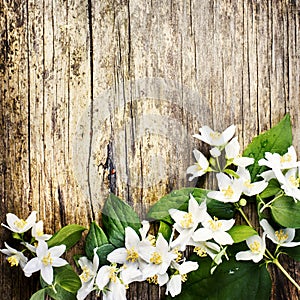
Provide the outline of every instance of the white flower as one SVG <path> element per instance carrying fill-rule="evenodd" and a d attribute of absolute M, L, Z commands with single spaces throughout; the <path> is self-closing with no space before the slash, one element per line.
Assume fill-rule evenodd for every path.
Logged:
<path fill-rule="evenodd" d="M 141 252 L 140 247 L 144 245 L 147 246 L 151 246 L 151 244 L 149 240 L 148 241 L 144 235 L 144 239 L 141 241 L 138 235 L 135 231 L 135 230 L 130 227 L 126 227 L 125 230 L 125 247 L 120 248 L 116 249 L 110 253 L 107 257 L 107 260 L 113 263 L 117 263 L 121 264 L 132 265 L 137 268 L 139 264 L 141 258 L 139 252 Z"/>
<path fill-rule="evenodd" d="M 295 236 L 295 229 L 293 228 L 286 228 L 275 231 L 270 225 L 266 219 L 264 219 L 260 221 L 260 225 L 261 225 L 265 232 L 267 237 L 274 243 L 279 245 L 282 247 L 292 247 L 299 246 L 300 242 L 292 242 Z"/>
<path fill-rule="evenodd" d="M 194 178 L 199 177 L 203 175 L 208 172 L 209 168 L 209 163 L 205 156 L 199 151 L 196 149 L 194 149 L 193 152 L 194 155 L 196 160 L 196 163 L 188 168 L 187 170 L 187 174 L 192 174 L 192 176 L 190 176 L 189 181 L 192 181 Z"/>
<path fill-rule="evenodd" d="M 175 209 L 170 209 L 169 212 L 170 215 L 175 222 L 173 226 L 179 234 L 179 235 L 175 240 L 171 242 L 171 248 L 179 247 L 181 251 L 184 251 L 190 240 L 199 223 L 211 217 L 207 214 L 206 200 L 199 205 L 198 203 L 191 194 L 188 206 L 188 212 L 182 211 Z"/>
<path fill-rule="evenodd" d="M 223 173 L 219 173 L 215 176 L 217 177 L 218 185 L 220 191 L 212 191 L 207 194 L 208 197 L 212 198 L 225 203 L 230 202 L 238 202 L 243 191 L 243 184 L 241 180 L 237 179 L 233 179 Z"/>
<path fill-rule="evenodd" d="M 240 180 L 242 181 L 243 187 L 243 193 L 248 196 L 251 196 L 259 194 L 268 186 L 268 182 L 267 182 L 264 180 L 257 182 L 251 183 L 251 177 L 250 173 L 247 169 L 240 167 L 239 167 L 236 173 L 240 176 Z"/>
<path fill-rule="evenodd" d="M 288 152 L 281 156 L 280 154 L 267 152 L 265 154 L 265 159 L 260 159 L 257 163 L 261 166 L 266 166 L 270 168 L 271 169 L 288 169 L 293 168 L 299 166 L 299 162 L 297 162 L 297 157 L 295 149 L 292 145 L 288 148 Z"/>
<path fill-rule="evenodd" d="M 65 265 L 69 262 L 59 257 L 66 251 L 66 246 L 64 245 L 55 246 L 49 249 L 47 244 L 44 240 L 39 240 L 36 250 L 37 257 L 30 260 L 26 265 L 24 269 L 25 276 L 30 277 L 34 272 L 41 271 L 41 275 L 43 279 L 47 284 L 51 285 L 53 281 L 53 267 L 60 267 Z"/>
<path fill-rule="evenodd" d="M 38 221 L 38 222 L 34 224 L 31 230 L 32 235 L 37 241 L 40 240 L 45 240 L 43 241 L 49 240 L 52 236 L 53 235 L 45 234 L 44 235 L 43 226 L 43 221 Z"/>
<path fill-rule="evenodd" d="M 212 130 L 210 127 L 206 126 L 201 127 L 199 130 L 201 134 L 196 134 L 192 136 L 212 146 L 222 146 L 226 144 L 233 136 L 235 132 L 235 126 L 231 125 L 221 133 Z"/>
<path fill-rule="evenodd" d="M 109 299 L 113 300 L 115 299 L 126 300 L 126 287 L 124 283 L 122 283 L 122 282 L 118 275 L 120 271 L 121 270 L 115 266 L 117 265 L 113 265 L 109 266 L 105 265 L 100 268 L 100 269 L 97 274 L 96 279 L 96 284 L 99 290 L 103 291 L 103 300 L 109 300 Z"/>
<path fill-rule="evenodd" d="M 27 257 L 25 257 L 23 253 L 18 251 L 15 249 L 11 247 L 5 242 L 4 244 L 6 248 L 7 249 L 1 249 L 0 251 L 7 256 L 7 260 L 10 264 L 12 266 L 18 266 L 20 263 L 20 265 L 23 270 L 28 260 Z"/>
<path fill-rule="evenodd" d="M 292 168 L 285 173 L 285 175 L 284 176 L 281 170 L 274 170 L 276 177 L 281 184 L 282 184 L 281 187 L 284 191 L 287 196 L 293 197 L 295 201 L 300 200 L 300 191 L 299 189 L 300 183 L 299 168 Z"/>
<path fill-rule="evenodd" d="M 94 252 L 93 262 L 89 261 L 87 257 L 81 257 L 78 261 L 79 264 L 82 270 L 83 271 L 79 277 L 80 277 L 81 283 L 82 284 L 80 289 L 78 290 L 77 295 L 77 300 L 81 300 L 85 299 L 88 294 L 94 289 L 94 284 L 97 273 L 97 272 L 99 265 L 99 258 L 96 252 L 97 252 L 97 247 L 96 249 L 95 247 Z"/>
<path fill-rule="evenodd" d="M 244 251 L 242 251 L 236 254 L 236 260 L 251 260 L 256 263 L 257 263 L 262 259 L 266 249 L 265 238 L 266 233 L 264 233 L 262 239 L 260 236 L 256 235 L 250 237 L 246 239 L 246 242 L 250 250 Z"/>
<path fill-rule="evenodd" d="M 244 168 L 254 163 L 254 158 L 245 157 L 241 157 L 240 154 L 240 146 L 236 136 L 225 146 L 225 158 L 231 162 L 233 164 L 237 166 L 244 167 Z"/>
<path fill-rule="evenodd" d="M 210 219 L 203 222 L 202 221 L 203 228 L 201 228 L 197 229 L 192 237 L 195 242 L 202 241 L 207 241 L 211 239 L 213 239 L 218 243 L 221 245 L 233 244 L 233 240 L 229 233 L 225 232 L 227 231 L 234 225 L 235 221 L 234 219 L 226 220 L 220 220 L 214 216 L 213 220 L 211 217 Z"/>
<path fill-rule="evenodd" d="M 177 271 L 171 277 L 168 283 L 167 284 L 166 294 L 171 293 L 169 294 L 173 297 L 180 294 L 181 292 L 182 286 L 182 282 L 185 282 L 187 279 L 187 273 L 191 272 L 198 269 L 199 266 L 197 262 L 194 262 L 188 261 L 186 262 L 181 263 L 183 264 L 179 264 L 175 262 L 172 263 L 172 267 Z"/>
<path fill-rule="evenodd" d="M 220 254 L 221 249 L 219 245 L 215 243 L 206 241 L 202 242 L 196 242 L 194 241 L 190 244 L 195 247 L 194 248 L 193 252 L 195 252 L 198 256 L 202 257 L 206 257 L 208 254 L 216 264 L 220 264 L 222 261 L 221 256 L 218 256 L 219 252 Z"/>
<path fill-rule="evenodd" d="M 140 254 L 147 263 L 142 270 L 144 278 L 152 277 L 155 275 L 164 275 L 167 271 L 167 270 L 170 265 L 171 261 L 177 259 L 177 254 L 173 252 L 170 248 L 168 242 L 164 238 L 160 232 L 158 236 L 155 247 L 153 246 L 144 246 Z"/>
<path fill-rule="evenodd" d="M 4 224 L 0 224 L 3 226 L 16 233 L 23 233 L 27 231 L 32 228 L 36 221 L 36 217 L 37 213 L 36 211 L 33 211 L 26 220 L 21 219 L 16 216 L 15 214 L 9 213 L 6 216 L 6 218 L 8 226 Z"/>

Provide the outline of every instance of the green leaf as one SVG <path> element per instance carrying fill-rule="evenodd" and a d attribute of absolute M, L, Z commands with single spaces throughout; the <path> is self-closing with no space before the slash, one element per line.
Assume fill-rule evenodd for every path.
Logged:
<path fill-rule="evenodd" d="M 80 240 L 82 233 L 86 228 L 82 226 L 75 224 L 71 224 L 62 228 L 52 236 L 50 240 L 47 241 L 48 246 L 49 248 L 55 246 L 64 244 L 65 246 L 66 244 L 66 250 L 68 250 Z"/>
<path fill-rule="evenodd" d="M 60 286 L 58 284 L 56 287 L 55 285 L 55 290 L 52 288 L 48 288 L 46 291 L 46 293 L 52 298 L 50 299 L 61 300 L 76 300 L 76 295 L 67 291 Z"/>
<path fill-rule="evenodd" d="M 286 248 L 288 247 L 283 248 L 282 246 L 281 250 L 284 254 L 285 253 L 294 259 L 294 260 L 299 261 L 300 261 L 300 246 L 296 246 L 298 247 Z"/>
<path fill-rule="evenodd" d="M 81 282 L 79 277 L 74 271 L 70 265 L 66 265 L 58 268 L 54 268 L 54 280 L 53 285 L 55 290 L 46 284 L 41 277 L 41 282 L 43 287 L 48 287 L 46 291 L 48 295 L 57 300 L 76 300 L 76 294 L 78 290 L 81 286 Z"/>
<path fill-rule="evenodd" d="M 81 286 L 81 281 L 79 277 L 75 272 L 70 265 L 65 265 L 65 266 L 57 268 L 54 269 L 55 283 L 56 284 L 58 284 L 63 288 L 68 291 L 72 293 L 76 293 Z"/>
<path fill-rule="evenodd" d="M 85 252 L 86 252 L 88 258 L 91 260 L 94 254 L 93 251 L 96 248 L 109 243 L 108 239 L 106 235 L 102 229 L 95 221 L 93 221 L 90 226 L 90 228 L 86 238 L 85 248 Z"/>
<path fill-rule="evenodd" d="M 168 210 L 172 208 L 180 210 L 187 211 L 188 206 L 188 202 L 190 198 L 190 194 L 192 194 L 196 200 L 200 203 L 206 200 L 209 214 L 217 217 L 221 219 L 229 219 L 233 217 L 234 213 L 234 206 L 230 203 L 224 203 L 207 197 L 208 190 L 197 188 L 185 188 L 173 191 L 169 194 L 163 197 L 155 204 L 151 207 L 147 215 L 148 218 L 151 219 L 163 221 L 173 225 L 173 221 L 170 216 Z"/>
<path fill-rule="evenodd" d="M 268 186 L 265 189 L 259 196 L 264 199 L 267 198 L 274 196 L 281 191 L 281 188 L 279 183 L 276 179 L 272 179 L 268 182 Z"/>
<path fill-rule="evenodd" d="M 160 221 L 160 224 L 159 228 L 158 233 L 161 233 L 166 240 L 169 241 L 172 233 L 172 229 L 170 225 L 162 221 Z"/>
<path fill-rule="evenodd" d="M 112 252 L 115 248 L 112 244 L 105 244 L 101 246 L 100 246 L 97 251 L 97 255 L 99 256 L 99 264 L 102 265 L 109 264 L 109 261 L 108 263 L 107 258 L 108 254 Z"/>
<path fill-rule="evenodd" d="M 250 157 L 254 158 L 255 161 L 253 165 L 249 166 L 248 169 L 250 172 L 252 181 L 256 181 L 260 179 L 257 175 L 261 174 L 266 168 L 258 165 L 258 161 L 262 158 L 264 158 L 265 152 L 277 153 L 281 155 L 287 153 L 288 147 L 292 145 L 292 132 L 290 118 L 288 113 L 278 124 L 259 136 L 255 137 L 245 150 L 242 156 Z"/>
<path fill-rule="evenodd" d="M 284 196 L 282 196 L 273 202 L 270 208 L 271 208 L 271 212 L 273 217 L 276 222 L 282 226 L 289 228 L 300 228 L 300 203 L 298 200 L 296 203 L 292 197 Z"/>
<path fill-rule="evenodd" d="M 45 289 L 42 289 L 38 291 L 31 296 L 30 300 L 41 300 L 45 299 L 46 293 L 46 289 L 48 288 L 43 288 Z"/>
<path fill-rule="evenodd" d="M 124 245 L 125 232 L 125 228 L 129 226 L 133 228 L 137 233 L 141 225 L 141 224 L 138 216 L 130 206 L 120 199 L 114 195 L 110 194 L 103 208 L 102 215 L 102 220 L 107 233 L 109 238 L 109 242 L 118 248 Z"/>
<path fill-rule="evenodd" d="M 225 261 L 220 265 L 217 268 L 211 276 L 210 274 L 211 260 L 207 258 L 200 258 L 193 256 L 191 258 L 199 263 L 199 269 L 193 272 L 189 273 L 187 282 L 183 283 L 182 293 L 178 296 L 174 298 L 168 297 L 168 299 L 195 300 L 195 299 L 216 300 L 238 300 L 242 299 L 253 300 L 269 300 L 272 285 L 270 277 L 265 265 L 259 266 L 261 265 L 250 262 L 238 262 L 234 260 Z"/>
<path fill-rule="evenodd" d="M 257 232 L 251 227 L 247 225 L 235 225 L 228 231 L 227 231 L 231 236 L 233 239 L 236 244 L 245 240 L 249 237 L 257 234 Z"/>

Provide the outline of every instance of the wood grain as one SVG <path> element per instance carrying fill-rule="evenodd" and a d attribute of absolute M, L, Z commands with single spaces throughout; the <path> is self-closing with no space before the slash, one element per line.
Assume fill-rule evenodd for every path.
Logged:
<path fill-rule="evenodd" d="M 220 131 L 233 123 L 237 125 L 239 140 L 245 147 L 254 136 L 276 124 L 288 111 L 291 115 L 295 148 L 300 152 L 299 117 L 300 82 L 299 24 L 300 6 L 299 1 L 287 0 L 270 1 L 264 0 L 232 1 L 226 0 L 190 1 L 126 0 L 0 0 L 0 90 L 1 104 L 0 117 L 1 222 L 5 222 L 5 214 L 10 211 L 24 217 L 35 209 L 51 233 L 65 224 L 76 223 L 86 226 L 94 219 L 101 223 L 101 208 L 108 193 L 112 191 L 132 205 L 142 218 L 151 204 L 173 189 L 195 184 L 187 181 L 184 171 L 193 161 L 192 150 L 198 146 L 205 152 L 206 148 L 191 138 L 204 123 Z M 20 272 L 10 268 L 1 255 L 0 293 L 4 299 L 29 299 L 37 284 L 37 277 L 25 280 Z M 280 272 L 270 267 L 275 283 L 271 299 L 298 299 L 300 295 Z M 128 299 L 160 299 L 164 292 L 145 284 L 131 286 Z M 283 263 L 300 282 L 299 264 L 283 258 Z M 7 230 L 0 228 L 1 248 L 8 235 Z M 215 186 L 215 181 L 209 177 L 204 186 Z M 250 217 L 255 218 L 254 210 L 248 210 Z"/>

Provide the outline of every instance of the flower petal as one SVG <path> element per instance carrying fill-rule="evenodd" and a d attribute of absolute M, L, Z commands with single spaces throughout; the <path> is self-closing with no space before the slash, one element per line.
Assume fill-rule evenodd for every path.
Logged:
<path fill-rule="evenodd" d="M 181 292 L 182 284 L 181 279 L 181 275 L 173 275 L 167 285 L 167 287 L 166 294 L 170 293 L 171 296 L 174 297 L 177 295 L 179 295 Z"/>
<path fill-rule="evenodd" d="M 53 257 L 53 260 L 52 265 L 55 267 L 60 267 L 68 264 L 69 263 L 65 260 L 61 258 L 57 257 Z"/>
<path fill-rule="evenodd" d="M 179 266 L 179 273 L 182 274 L 186 274 L 192 271 L 197 270 L 199 266 L 197 262 L 187 261 L 185 262 L 180 265 Z"/>
<path fill-rule="evenodd" d="M 138 235 L 134 229 L 130 227 L 126 227 L 125 230 L 125 247 L 128 249 L 133 248 L 131 247 L 136 248 L 138 244 L 140 241 L 140 239 Z"/>
<path fill-rule="evenodd" d="M 213 239 L 218 243 L 222 245 L 230 245 L 234 243 L 233 239 L 232 238 L 229 233 L 220 231 L 216 231 L 213 235 Z"/>
<path fill-rule="evenodd" d="M 235 219 L 231 219 L 229 220 L 221 220 L 222 225 L 221 226 L 220 230 L 223 231 L 229 231 L 227 230 L 231 229 L 235 222 Z"/>
<path fill-rule="evenodd" d="M 251 260 L 253 259 L 253 255 L 255 255 L 249 250 L 245 251 L 242 251 L 237 253 L 235 257 L 237 261 L 238 260 Z"/>
<path fill-rule="evenodd" d="M 41 257 L 45 256 L 48 250 L 48 246 L 46 242 L 42 240 L 41 239 L 38 243 L 38 245 L 36 249 L 36 253 L 38 257 Z"/>
<path fill-rule="evenodd" d="M 47 284 L 51 285 L 53 281 L 53 269 L 51 265 L 46 265 L 48 266 L 42 266 L 41 271 L 41 275 L 43 279 Z"/>
<path fill-rule="evenodd" d="M 105 265 L 103 266 L 102 266 L 97 274 L 96 279 L 96 284 L 100 290 L 103 290 L 105 286 L 109 283 L 110 279 L 109 277 L 110 271 L 110 266 Z"/>
<path fill-rule="evenodd" d="M 3 224 L 3 226 L 15 232 L 18 232 L 18 228 L 15 226 L 15 222 L 21 221 L 20 220 L 15 214 L 9 213 L 6 216 L 6 218 L 8 226 L 7 226 Z"/>
<path fill-rule="evenodd" d="M 226 143 L 232 138 L 235 133 L 236 126 L 234 125 L 229 126 L 227 129 L 225 129 L 222 134 L 222 135 L 224 142 L 225 143 Z"/>
<path fill-rule="evenodd" d="M 63 243 L 62 245 L 55 246 L 51 248 L 48 250 L 51 254 L 51 256 L 55 257 L 59 257 L 66 251 L 66 247 Z"/>
<path fill-rule="evenodd" d="M 212 239 L 213 236 L 212 231 L 206 228 L 198 228 L 194 233 L 192 237 L 193 240 L 197 242 L 198 241 L 206 241 Z"/>
<path fill-rule="evenodd" d="M 237 139 L 237 137 L 236 137 L 232 139 L 225 147 L 226 158 L 228 159 L 232 159 L 238 156 L 239 155 L 240 147 L 239 143 Z"/>
<path fill-rule="evenodd" d="M 26 276 L 27 276 L 26 273 L 30 274 L 30 277 L 32 273 L 39 271 L 42 267 L 42 263 L 38 257 L 34 257 L 36 258 L 32 258 L 26 265 L 23 270 Z"/>
<path fill-rule="evenodd" d="M 127 261 L 127 252 L 126 248 L 119 248 L 114 250 L 110 253 L 108 254 L 107 259 L 109 262 L 123 264 Z"/>
<path fill-rule="evenodd" d="M 169 278 L 168 274 L 166 273 L 165 273 L 161 275 L 158 275 L 158 282 L 159 286 L 163 286 L 164 285 L 168 282 Z"/>

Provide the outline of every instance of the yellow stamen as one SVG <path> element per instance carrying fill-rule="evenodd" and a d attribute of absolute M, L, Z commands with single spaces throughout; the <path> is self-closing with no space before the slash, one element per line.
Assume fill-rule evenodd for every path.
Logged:
<path fill-rule="evenodd" d="M 181 276 L 181 280 L 182 282 L 186 282 L 187 280 L 187 274 L 182 274 Z"/>
<path fill-rule="evenodd" d="M 43 236 L 44 232 L 41 230 L 39 231 L 36 232 L 36 233 L 38 237 L 39 237 Z"/>
<path fill-rule="evenodd" d="M 299 183 L 300 179 L 300 178 L 295 178 L 295 176 L 290 176 L 288 179 L 291 184 L 295 187 L 298 188 L 299 186 L 300 181 Z"/>
<path fill-rule="evenodd" d="M 292 161 L 292 156 L 288 153 L 284 154 L 282 157 L 281 155 L 280 161 L 281 163 L 290 162 Z"/>
<path fill-rule="evenodd" d="M 16 221 L 15 220 L 14 225 L 20 229 L 23 229 L 27 224 L 27 222 L 22 219 L 20 219 Z"/>
<path fill-rule="evenodd" d="M 115 266 L 111 267 L 110 268 L 109 277 L 112 282 L 116 283 L 117 279 L 117 275 L 116 274 L 117 270 Z"/>
<path fill-rule="evenodd" d="M 50 252 L 47 252 L 49 253 L 42 258 L 42 262 L 45 266 L 50 265 L 52 265 L 53 261 L 52 257 L 51 256 Z"/>
<path fill-rule="evenodd" d="M 209 220 L 208 222 L 210 226 L 211 230 L 215 231 L 219 230 L 222 226 L 222 222 L 220 221 L 219 221 L 217 217 L 213 217 L 215 218 L 213 220 Z"/>
<path fill-rule="evenodd" d="M 252 252 L 256 254 L 260 253 L 261 249 L 261 245 L 260 242 L 256 241 L 253 242 L 253 243 L 249 245 L 249 247 L 251 251 Z"/>
<path fill-rule="evenodd" d="M 226 188 L 228 189 L 223 189 L 221 190 L 223 193 L 225 197 L 230 198 L 233 196 L 234 192 L 231 186 L 230 185 Z"/>
<path fill-rule="evenodd" d="M 88 282 L 91 277 L 91 273 L 90 269 L 86 266 L 83 266 L 82 269 L 83 273 L 79 276 L 82 282 Z"/>
<path fill-rule="evenodd" d="M 151 277 L 146 278 L 148 279 L 147 280 L 149 283 L 158 284 L 158 277 L 159 276 L 155 275 Z"/>
<path fill-rule="evenodd" d="M 198 256 L 202 257 L 206 257 L 207 255 L 207 251 L 199 246 L 198 246 L 194 248 L 193 252 L 195 252 Z"/>
<path fill-rule="evenodd" d="M 214 139 L 218 139 L 221 135 L 219 132 L 211 132 L 210 135 L 211 138 Z"/>
<path fill-rule="evenodd" d="M 131 249 L 127 249 L 127 256 L 126 260 L 130 262 L 134 262 L 138 260 L 139 255 L 138 254 L 133 247 Z"/>
<path fill-rule="evenodd" d="M 18 266 L 19 263 L 19 259 L 14 255 L 7 258 L 8 263 L 9 262 L 11 267 L 16 266 Z"/>
<path fill-rule="evenodd" d="M 196 163 L 197 169 L 198 171 L 202 171 L 203 169 L 199 163 Z"/>
<path fill-rule="evenodd" d="M 252 185 L 250 180 L 247 180 L 244 182 L 244 186 L 250 189 L 252 186 Z"/>
<path fill-rule="evenodd" d="M 150 242 L 152 246 L 155 246 L 156 244 L 156 239 L 154 235 L 150 234 L 147 236 L 147 238 Z"/>
<path fill-rule="evenodd" d="M 172 252 L 177 255 L 177 258 L 174 260 L 177 262 L 179 262 L 182 258 L 183 255 L 182 252 L 179 251 L 177 247 L 175 248 L 174 248 Z"/>
<path fill-rule="evenodd" d="M 282 229 L 278 231 L 275 231 L 275 235 L 279 243 L 283 243 L 288 239 L 288 235 L 289 234 L 285 233 Z"/>
<path fill-rule="evenodd" d="M 193 224 L 194 223 L 192 213 L 185 213 L 183 217 L 183 218 L 180 223 L 183 228 L 190 228 Z"/>
<path fill-rule="evenodd" d="M 162 257 L 158 252 L 154 252 L 152 255 L 151 259 L 150 257 L 150 262 L 154 264 L 158 265 L 162 263 Z"/>

